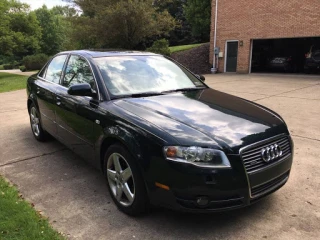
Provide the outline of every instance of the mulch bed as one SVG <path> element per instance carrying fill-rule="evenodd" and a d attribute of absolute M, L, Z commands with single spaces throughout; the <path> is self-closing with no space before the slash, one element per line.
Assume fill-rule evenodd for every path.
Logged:
<path fill-rule="evenodd" d="M 209 52 L 210 44 L 206 43 L 200 46 L 189 50 L 178 52 L 172 54 L 171 57 L 189 69 L 194 73 L 199 74 L 206 74 L 211 73 L 211 69 L 212 67 L 209 62 Z"/>

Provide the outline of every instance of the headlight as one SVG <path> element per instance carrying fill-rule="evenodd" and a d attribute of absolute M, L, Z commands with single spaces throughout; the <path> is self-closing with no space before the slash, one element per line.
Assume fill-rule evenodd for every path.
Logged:
<path fill-rule="evenodd" d="M 231 168 L 230 162 L 224 152 L 217 150 L 208 148 L 204 148 L 193 146 L 189 147 L 173 146 L 165 146 L 164 151 L 165 155 L 168 160 L 186 163 L 192 164 L 200 167 L 221 168 Z"/>

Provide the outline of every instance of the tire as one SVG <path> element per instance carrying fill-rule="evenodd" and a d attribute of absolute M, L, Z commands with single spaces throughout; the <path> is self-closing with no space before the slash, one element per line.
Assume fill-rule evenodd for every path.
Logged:
<path fill-rule="evenodd" d="M 132 155 L 126 150 L 126 148 L 119 144 L 116 144 L 109 147 L 105 153 L 104 158 L 104 170 L 103 168 L 104 175 L 107 181 L 107 185 L 111 196 L 118 209 L 127 214 L 133 216 L 137 216 L 142 214 L 146 212 L 149 207 L 149 202 L 145 185 L 141 174 L 139 170 L 136 162 Z"/>
<path fill-rule="evenodd" d="M 311 69 L 309 68 L 304 68 L 304 73 L 307 74 L 311 74 Z"/>
<path fill-rule="evenodd" d="M 34 104 L 32 103 L 30 106 L 29 110 L 30 124 L 32 132 L 37 141 L 43 142 L 47 140 L 48 138 L 48 137 L 47 133 L 43 130 L 40 119 L 40 114 L 38 110 Z"/>

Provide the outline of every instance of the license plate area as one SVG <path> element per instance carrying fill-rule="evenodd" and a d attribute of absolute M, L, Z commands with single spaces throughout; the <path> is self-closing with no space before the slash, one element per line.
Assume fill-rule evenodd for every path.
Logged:
<path fill-rule="evenodd" d="M 273 190 L 277 189 L 278 186 L 282 186 L 288 179 L 292 163 L 292 154 L 285 159 L 275 164 L 256 173 L 248 175 L 248 178 L 250 186 L 250 197 L 252 198 L 256 198 L 266 194 L 273 191 Z"/>

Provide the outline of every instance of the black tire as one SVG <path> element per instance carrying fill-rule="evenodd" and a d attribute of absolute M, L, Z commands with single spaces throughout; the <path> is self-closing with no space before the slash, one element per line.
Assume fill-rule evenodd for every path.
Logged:
<path fill-rule="evenodd" d="M 32 103 L 29 108 L 29 112 L 30 124 L 32 132 L 37 141 L 43 142 L 49 139 L 48 135 L 43 128 L 41 124 L 40 115 L 39 111 L 38 110 L 34 104 Z M 33 117 L 36 117 L 38 122 L 37 127 L 38 130 L 35 130 L 35 127 L 32 125 L 35 124 L 35 121 Z M 32 116 L 35 114 L 37 116 Z"/>
<path fill-rule="evenodd" d="M 106 179 L 109 192 L 115 204 L 117 205 L 118 209 L 127 214 L 133 216 L 137 216 L 142 214 L 146 212 L 149 208 L 149 201 L 145 185 L 143 179 L 142 175 L 138 167 L 135 159 L 128 151 L 125 147 L 119 144 L 115 144 L 110 146 L 105 153 L 104 157 L 103 172 Z M 132 177 L 128 180 L 133 182 L 128 183 L 128 185 L 134 186 L 134 197 L 132 202 L 128 205 L 124 205 L 124 203 L 121 203 L 121 199 L 117 201 L 115 190 L 116 192 L 118 182 L 110 179 L 107 172 L 113 168 L 113 163 L 109 162 L 109 166 L 107 161 L 113 161 L 113 156 L 118 155 L 118 156 L 122 171 L 123 169 L 127 168 L 126 165 L 128 165 L 131 169 Z M 127 198 L 124 189 L 123 192 L 121 190 L 122 198 Z M 121 174 L 117 176 L 120 178 Z M 110 186 L 114 184 L 116 186 Z M 124 185 L 120 183 L 123 187 Z M 116 168 L 114 171 L 116 172 Z"/>
<path fill-rule="evenodd" d="M 310 68 L 304 68 L 304 73 L 307 74 L 311 74 L 311 72 Z"/>

